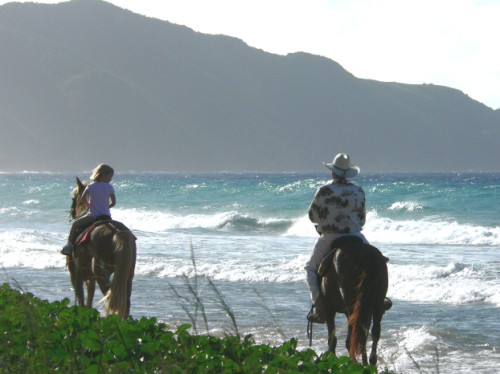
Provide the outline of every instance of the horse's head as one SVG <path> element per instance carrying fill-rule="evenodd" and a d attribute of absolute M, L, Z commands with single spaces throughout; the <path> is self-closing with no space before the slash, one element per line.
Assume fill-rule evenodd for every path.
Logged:
<path fill-rule="evenodd" d="M 72 194 L 72 204 L 70 210 L 70 215 L 72 219 L 74 219 L 84 214 L 87 208 L 85 204 L 82 203 L 81 198 L 86 186 L 77 176 L 76 181 L 77 186 L 73 189 Z"/>

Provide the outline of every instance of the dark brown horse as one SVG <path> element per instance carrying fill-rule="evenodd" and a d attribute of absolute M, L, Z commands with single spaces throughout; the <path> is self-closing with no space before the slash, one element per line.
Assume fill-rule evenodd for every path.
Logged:
<path fill-rule="evenodd" d="M 95 290 L 96 281 L 104 296 L 101 301 L 105 306 L 105 314 L 115 313 L 124 318 L 128 318 L 130 311 L 130 303 L 136 259 L 136 239 L 132 232 L 124 225 L 118 221 L 108 220 L 97 224 L 91 232 L 85 243 L 75 246 L 72 256 L 67 256 L 67 264 L 78 305 L 91 308 Z M 85 188 L 84 184 L 77 177 L 77 186 L 73 192 L 71 212 L 72 219 L 82 215 L 85 208 L 81 203 L 80 198 Z M 87 300 L 84 304 L 84 283 L 87 287 Z"/>
<path fill-rule="evenodd" d="M 328 344 L 331 352 L 335 353 L 337 342 L 335 331 L 335 313 L 342 313 L 346 315 L 348 320 L 348 328 L 346 345 L 350 358 L 356 361 L 359 354 L 362 356 L 362 363 L 366 365 L 368 363 L 366 350 L 368 335 L 371 326 L 372 343 L 369 363 L 373 365 L 377 364 L 377 347 L 381 331 L 381 322 L 384 312 L 391 307 L 390 301 L 386 299 L 388 284 L 387 260 L 377 248 L 351 237 L 345 237 L 334 242 L 332 246 L 334 250 L 323 261 L 318 271 L 322 277 L 322 292 L 325 296 L 327 311 Z"/>

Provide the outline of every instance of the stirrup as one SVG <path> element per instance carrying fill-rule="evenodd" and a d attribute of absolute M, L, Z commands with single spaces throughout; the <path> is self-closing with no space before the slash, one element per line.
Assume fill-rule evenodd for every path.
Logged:
<path fill-rule="evenodd" d="M 316 309 L 313 305 L 307 315 L 307 320 L 312 323 L 315 323 L 324 324 L 326 321 L 320 318 L 320 316 L 316 313 Z"/>

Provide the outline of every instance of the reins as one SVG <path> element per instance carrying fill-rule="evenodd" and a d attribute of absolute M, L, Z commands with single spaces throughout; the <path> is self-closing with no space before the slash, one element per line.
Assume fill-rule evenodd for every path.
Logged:
<path fill-rule="evenodd" d="M 307 336 L 309 340 L 309 347 L 313 346 L 312 345 L 313 331 L 313 322 L 312 322 L 307 318 Z M 312 313 L 314 308 L 314 305 L 312 305 L 310 310 L 307 315 L 308 318 Z"/>

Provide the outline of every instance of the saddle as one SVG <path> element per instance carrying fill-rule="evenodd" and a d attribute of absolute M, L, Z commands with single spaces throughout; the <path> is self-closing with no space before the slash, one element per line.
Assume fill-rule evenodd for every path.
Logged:
<path fill-rule="evenodd" d="M 115 231 L 119 230 L 113 222 L 115 222 L 108 216 L 98 216 L 91 225 L 83 229 L 82 231 L 77 237 L 75 241 L 75 247 L 86 244 L 90 240 L 90 236 L 94 229 L 102 225 L 108 225 L 108 227 Z"/>
<path fill-rule="evenodd" d="M 338 248 L 343 246 L 347 244 L 356 243 L 363 243 L 363 241 L 360 237 L 352 235 L 347 236 L 343 236 L 336 239 L 332 242 L 330 252 L 326 255 L 323 258 L 318 269 L 318 274 L 321 278 L 326 275 L 332 265 L 332 259 L 334 255 Z"/>
<path fill-rule="evenodd" d="M 343 246 L 348 244 L 363 243 L 363 240 L 357 236 L 351 235 L 348 236 L 344 236 L 336 239 L 332 242 L 330 251 L 322 260 L 318 269 L 318 274 L 321 278 L 326 275 L 332 265 L 332 259 L 338 249 Z M 379 250 L 374 247 L 371 247 L 380 253 L 386 262 L 389 262 L 389 258 L 381 254 Z"/>

